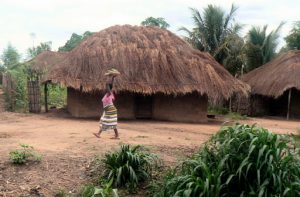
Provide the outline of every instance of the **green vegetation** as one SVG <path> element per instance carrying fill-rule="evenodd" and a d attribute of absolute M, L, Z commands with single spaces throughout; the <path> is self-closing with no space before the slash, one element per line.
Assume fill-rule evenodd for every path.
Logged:
<path fill-rule="evenodd" d="M 41 155 L 40 155 L 36 152 L 35 152 L 33 147 L 29 145 L 25 144 L 20 144 L 20 145 L 22 149 L 20 150 L 15 150 L 10 152 L 9 154 L 11 162 L 15 164 L 24 164 L 29 161 L 29 159 L 35 160 L 36 161 L 40 161 L 41 159 Z"/>
<path fill-rule="evenodd" d="M 103 197 L 119 197 L 118 190 L 116 189 L 112 189 L 113 178 L 107 183 L 103 185 L 105 186 L 101 187 L 97 187 L 93 185 L 88 185 L 84 186 L 80 192 L 79 192 L 78 196 L 83 197 L 98 197 L 96 196 Z"/>
<path fill-rule="evenodd" d="M 243 60 L 241 52 L 244 44 L 243 39 L 239 35 L 240 30 L 242 29 L 242 25 L 234 22 L 234 16 L 237 10 L 236 6 L 232 5 L 230 12 L 226 14 L 225 10 L 218 6 L 212 5 L 208 5 L 201 14 L 197 9 L 193 8 L 191 9 L 194 26 L 191 31 L 183 26 L 180 30 L 185 32 L 188 35 L 185 38 L 190 44 L 201 51 L 205 51 L 210 53 L 219 63 L 224 64 L 225 67 L 234 74 L 241 70 Z"/>
<path fill-rule="evenodd" d="M 28 48 L 27 53 L 28 53 L 28 57 L 31 58 L 33 58 L 44 51 L 51 51 L 51 48 L 52 42 L 50 41 L 46 42 L 41 42 L 40 45 L 39 45 L 36 47 Z"/>
<path fill-rule="evenodd" d="M 52 84 L 48 84 L 48 99 L 49 107 L 62 108 L 66 106 L 67 100 L 67 88 Z M 42 92 L 42 96 L 44 94 L 43 90 Z M 44 103 L 44 99 L 43 102 L 41 103 Z"/>
<path fill-rule="evenodd" d="M 298 21 L 294 23 L 294 27 L 293 28 L 290 32 L 290 33 L 286 38 L 285 36 L 285 40 L 287 44 L 287 48 L 293 50 L 295 49 L 300 50 L 300 21 Z"/>
<path fill-rule="evenodd" d="M 158 190 L 156 196 L 248 196 L 300 196 L 300 160 L 289 137 L 270 133 L 268 130 L 254 126 L 242 125 L 237 124 L 236 126 L 224 127 L 216 134 L 191 158 L 183 162 L 180 168 L 169 175 L 164 182 L 163 187 Z"/>
<path fill-rule="evenodd" d="M 66 42 L 64 46 L 60 47 L 59 47 L 58 51 L 61 52 L 70 51 L 83 41 L 85 39 L 93 34 L 93 33 L 89 31 L 85 31 L 83 35 L 79 35 L 75 33 L 72 34 L 70 39 Z"/>
<path fill-rule="evenodd" d="M 268 62 L 273 59 L 276 55 L 275 51 L 278 44 L 279 34 L 279 32 L 284 23 L 281 23 L 277 28 L 276 30 L 272 31 L 271 31 L 268 35 L 266 31 L 268 26 L 266 24 L 263 28 L 257 27 L 252 27 L 248 32 L 245 46 L 246 66 L 247 71 L 250 71 Z"/>
<path fill-rule="evenodd" d="M 28 110 L 28 102 L 27 87 L 28 67 L 27 65 L 18 63 L 6 70 L 6 73 L 10 74 L 13 80 L 15 85 L 14 94 L 14 98 L 11 98 L 7 97 L 7 99 L 15 99 L 13 100 L 7 100 L 7 103 L 9 103 L 8 109 L 11 111 L 23 112 L 27 112 Z M 11 104 L 14 103 L 14 105 Z"/>
<path fill-rule="evenodd" d="M 165 20 L 165 19 L 160 17 L 156 18 L 152 17 L 149 17 L 147 18 L 143 21 L 141 23 L 142 26 L 154 26 L 159 27 L 163 29 L 166 29 L 170 27 L 170 26 Z"/>
<path fill-rule="evenodd" d="M 105 167 L 105 178 L 108 180 L 113 180 L 113 185 L 117 187 L 121 187 L 125 186 L 132 191 L 136 189 L 138 185 L 139 185 L 147 180 L 151 177 L 151 173 L 152 169 L 156 163 L 157 159 L 155 155 L 149 153 L 144 150 L 143 151 L 141 146 L 134 146 L 132 147 L 128 145 L 122 145 L 119 151 L 111 153 L 106 154 L 103 160 Z"/>
<path fill-rule="evenodd" d="M 5 68 L 9 68 L 9 67 L 19 63 L 20 59 L 20 55 L 15 47 L 13 47 L 10 43 L 9 45 L 8 43 L 7 48 L 5 48 L 2 55 L 1 54 L 1 59 L 3 62 L 4 69 Z"/>

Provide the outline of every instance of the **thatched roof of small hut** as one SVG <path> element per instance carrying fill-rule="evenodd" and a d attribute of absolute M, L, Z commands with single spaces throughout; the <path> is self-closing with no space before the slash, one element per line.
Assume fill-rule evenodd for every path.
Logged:
<path fill-rule="evenodd" d="M 49 51 L 43 51 L 43 52 L 39 54 L 35 57 L 27 62 L 30 64 L 32 69 L 38 72 L 42 72 L 43 73 L 48 71 L 56 64 L 64 59 L 66 53 L 57 52 Z"/>
<path fill-rule="evenodd" d="M 295 88 L 300 90 L 300 51 L 293 50 L 281 55 L 270 62 L 248 73 L 242 77 L 242 80 L 250 85 L 252 94 L 258 94 L 262 95 L 276 98 L 280 96 L 287 90 L 291 88 Z"/>
<path fill-rule="evenodd" d="M 83 91 L 103 90 L 108 79 L 103 75 L 108 69 L 113 67 L 120 71 L 121 75 L 116 78 L 114 87 L 115 91 L 127 91 L 145 94 L 161 93 L 168 94 L 184 94 L 194 92 L 205 94 L 214 99 L 228 98 L 235 92 L 241 92 L 246 94 L 249 89 L 248 85 L 236 79 L 208 54 L 194 49 L 183 40 L 169 31 L 154 27 L 148 27 L 124 25 L 122 26 L 113 26 L 94 34 L 82 42 L 67 55 L 64 61 L 58 63 L 57 68 L 50 73 L 48 80 L 63 85 L 77 89 L 81 87 Z"/>

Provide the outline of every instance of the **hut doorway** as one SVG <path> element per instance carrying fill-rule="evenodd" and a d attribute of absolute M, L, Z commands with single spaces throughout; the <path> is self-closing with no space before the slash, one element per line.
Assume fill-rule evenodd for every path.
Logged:
<path fill-rule="evenodd" d="M 135 98 L 135 117 L 138 119 L 150 119 L 152 118 L 153 108 L 153 97 L 151 96 L 136 95 Z"/>

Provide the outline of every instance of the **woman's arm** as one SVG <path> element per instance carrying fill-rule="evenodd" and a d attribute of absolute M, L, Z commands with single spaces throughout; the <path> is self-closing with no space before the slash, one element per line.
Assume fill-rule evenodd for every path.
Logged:
<path fill-rule="evenodd" d="M 116 76 L 112 76 L 111 85 L 111 89 L 113 89 L 113 85 L 115 77 Z"/>

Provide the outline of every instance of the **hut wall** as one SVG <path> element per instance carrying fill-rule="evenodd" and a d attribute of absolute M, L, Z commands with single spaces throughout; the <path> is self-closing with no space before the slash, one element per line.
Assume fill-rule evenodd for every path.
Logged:
<path fill-rule="evenodd" d="M 67 99 L 68 107 L 67 107 L 70 114 L 75 117 L 86 118 L 98 118 L 101 116 L 103 109 L 101 100 L 104 94 L 100 92 L 92 93 L 86 93 L 70 88 L 68 88 L 68 92 Z M 132 119 L 135 117 L 134 114 L 134 96 L 131 94 L 127 94 L 123 94 L 117 95 L 117 101 L 115 104 L 118 110 L 118 118 L 123 119 Z"/>
<path fill-rule="evenodd" d="M 193 123 L 206 122 L 207 120 L 207 105 L 208 99 L 204 96 L 200 96 L 196 94 L 192 94 L 183 96 L 176 96 L 178 97 L 161 95 L 157 95 L 151 96 L 152 104 L 152 119 L 161 120 L 183 122 L 195 122 Z M 99 118 L 101 114 L 103 109 L 101 99 L 103 97 L 103 93 L 98 92 L 96 93 L 86 93 L 75 90 L 71 88 L 68 88 L 68 94 L 67 98 L 68 106 L 68 110 L 71 115 L 75 117 L 86 118 Z M 118 110 L 118 119 L 135 119 L 136 117 L 137 107 L 136 102 L 139 95 L 126 92 L 116 95 L 116 100 L 115 104 Z"/>
<path fill-rule="evenodd" d="M 191 95 L 179 96 L 175 97 L 173 96 L 155 95 L 153 103 L 153 119 L 162 120 L 172 121 L 185 122 L 194 122 L 192 123 L 207 122 L 207 111 L 208 99 L 204 96 L 200 96 L 196 94 L 189 94 Z"/>

